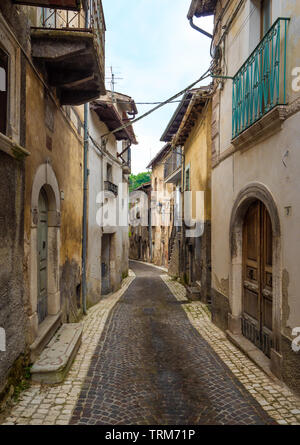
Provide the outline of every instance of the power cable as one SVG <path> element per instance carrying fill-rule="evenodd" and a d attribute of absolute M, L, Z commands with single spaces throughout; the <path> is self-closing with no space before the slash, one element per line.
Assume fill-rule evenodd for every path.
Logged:
<path fill-rule="evenodd" d="M 124 124 L 118 128 L 103 135 L 102 138 L 107 138 L 111 135 L 120 131 L 143 119 L 151 114 L 155 111 L 174 100 L 178 97 L 182 96 L 184 94 L 194 87 L 195 85 L 206 78 L 210 76 L 210 67 L 202 76 L 187 87 L 185 89 L 174 95 L 168 99 L 166 101 L 162 102 L 147 112 L 140 116 L 132 120 L 128 123 Z"/>

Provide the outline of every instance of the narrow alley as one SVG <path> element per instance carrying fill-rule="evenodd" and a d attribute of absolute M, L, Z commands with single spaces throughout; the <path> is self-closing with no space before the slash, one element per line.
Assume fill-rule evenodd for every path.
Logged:
<path fill-rule="evenodd" d="M 298 423 L 299 417 L 299 401 L 284 385 L 266 375 L 227 340 L 223 333 L 210 321 L 206 306 L 200 302 L 187 300 L 183 286 L 166 275 L 161 268 L 132 261 L 130 275 L 124 282 L 120 291 L 109 296 L 90 309 L 84 323 L 82 344 L 66 379 L 62 384 L 46 386 L 33 384 L 23 393 L 2 424 L 61 425 L 73 424 L 140 425 L 169 425 L 250 424 L 254 425 Z"/>
<path fill-rule="evenodd" d="M 116 438 L 111 432 L 132 426 L 128 431 L 173 431 L 172 425 L 182 426 L 182 431 L 202 432 L 202 425 L 300 425 L 300 238 L 299 234 L 300 214 L 300 1 L 285 0 L 0 0 L 0 425 L 96 425 L 108 440 Z M 173 440 L 169 434 L 158 439 Z"/>
<path fill-rule="evenodd" d="M 137 277 L 117 304 L 110 315 L 102 336 L 97 346 L 72 418 L 70 423 L 89 424 L 150 424 L 154 425 L 231 424 L 259 424 L 274 423 L 216 355 L 212 349 L 192 326 L 181 306 L 182 302 L 177 301 L 160 277 L 161 272 L 153 267 L 137 263 L 132 263 L 132 268 Z"/>

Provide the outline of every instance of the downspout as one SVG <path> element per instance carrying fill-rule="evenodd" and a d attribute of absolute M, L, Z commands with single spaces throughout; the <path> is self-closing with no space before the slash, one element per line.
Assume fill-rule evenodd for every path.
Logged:
<path fill-rule="evenodd" d="M 189 17 L 189 22 L 191 27 L 211 39 L 213 38 L 213 35 L 204 30 L 196 25 L 195 25 L 193 21 L 193 17 L 191 17 L 190 19 Z"/>
<path fill-rule="evenodd" d="M 83 200 L 83 217 L 82 240 L 82 298 L 83 314 L 86 315 L 87 314 L 86 293 L 87 295 L 86 274 L 87 248 L 87 201 L 88 179 L 88 103 L 84 103 L 84 167 Z M 87 29 L 89 25 L 88 20 L 88 6 L 85 11 L 85 25 Z"/>

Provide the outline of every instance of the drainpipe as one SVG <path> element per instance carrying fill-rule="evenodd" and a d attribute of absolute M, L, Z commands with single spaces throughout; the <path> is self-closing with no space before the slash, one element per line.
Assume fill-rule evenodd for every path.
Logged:
<path fill-rule="evenodd" d="M 87 201 L 88 179 L 88 103 L 85 103 L 84 106 L 84 173 L 83 196 L 83 209 L 82 248 L 82 296 L 83 314 L 86 315 L 87 314 L 86 293 L 87 295 L 86 276 L 86 271 L 87 249 Z M 89 25 L 88 20 L 88 7 L 86 7 L 85 14 L 85 25 L 87 29 Z"/>
<path fill-rule="evenodd" d="M 151 190 L 150 193 L 150 200 L 148 195 L 148 211 L 149 219 L 148 217 L 149 237 L 149 246 L 150 262 L 152 262 L 152 219 L 151 202 Z M 150 201 L 150 205 L 149 204 Z"/>
<path fill-rule="evenodd" d="M 88 162 L 88 104 L 84 104 L 84 173 L 83 196 L 83 226 L 82 249 L 82 296 L 83 312 L 85 316 L 87 314 L 86 299 L 86 271 L 87 249 L 87 201 L 88 179 L 88 170 L 87 166 Z"/>
<path fill-rule="evenodd" d="M 195 25 L 193 21 L 193 17 L 191 17 L 190 19 L 189 17 L 189 22 L 191 27 L 199 32 L 212 39 L 213 37 L 213 35 L 207 32 L 201 28 Z"/>

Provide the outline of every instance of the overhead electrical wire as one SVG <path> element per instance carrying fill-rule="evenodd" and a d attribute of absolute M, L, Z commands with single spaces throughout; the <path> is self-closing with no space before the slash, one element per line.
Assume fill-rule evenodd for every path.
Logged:
<path fill-rule="evenodd" d="M 202 76 L 187 87 L 178 93 L 174 95 L 168 99 L 160 103 L 142 115 L 121 126 L 118 128 L 105 134 L 101 137 L 102 141 L 105 141 L 105 138 L 108 138 L 109 136 L 114 134 L 122 130 L 143 119 L 151 114 L 160 108 L 181 96 L 187 92 L 191 89 L 198 83 L 206 78 L 210 76 L 210 67 Z"/>

